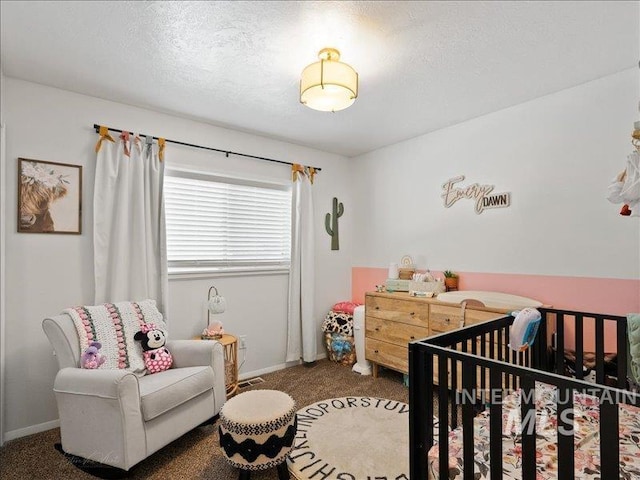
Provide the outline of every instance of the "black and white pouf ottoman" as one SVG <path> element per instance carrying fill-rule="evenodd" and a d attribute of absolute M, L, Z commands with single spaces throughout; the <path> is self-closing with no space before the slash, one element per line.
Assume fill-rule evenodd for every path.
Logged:
<path fill-rule="evenodd" d="M 244 480 L 250 479 L 250 472 L 277 467 L 279 480 L 289 480 L 289 475 L 286 459 L 292 448 L 297 427 L 295 403 L 289 395 L 283 392 L 272 390 L 256 390 L 242 393 L 228 400 L 221 409 L 219 430 L 220 446 L 228 462 L 240 470 L 239 479 Z"/>

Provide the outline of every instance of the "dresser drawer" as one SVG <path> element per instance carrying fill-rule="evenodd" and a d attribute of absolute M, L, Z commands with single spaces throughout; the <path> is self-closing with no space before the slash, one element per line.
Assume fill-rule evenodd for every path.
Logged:
<path fill-rule="evenodd" d="M 462 316 L 462 312 L 460 307 L 437 305 L 431 305 L 429 324 L 430 324 L 431 335 L 450 331 L 461 327 Z"/>
<path fill-rule="evenodd" d="M 370 361 L 390 368 L 403 373 L 408 373 L 408 348 L 370 338 L 366 338 L 366 359 Z"/>
<path fill-rule="evenodd" d="M 409 342 L 425 338 L 429 336 L 429 329 L 425 326 L 418 326 L 397 322 L 393 322 L 369 316 L 365 320 L 366 326 L 365 335 L 369 338 L 385 341 L 397 345 L 406 347 Z"/>
<path fill-rule="evenodd" d="M 477 310 L 466 308 L 464 319 L 464 324 L 462 324 L 462 306 L 431 305 L 430 314 L 430 324 L 431 334 L 443 333 L 466 326 L 484 322 L 504 316 L 504 314 L 494 312 Z"/>
<path fill-rule="evenodd" d="M 467 308 L 465 314 L 465 325 L 468 325 L 480 323 L 499 318 L 503 317 L 507 315 L 506 313 L 502 313 L 487 311 L 475 310 Z"/>
<path fill-rule="evenodd" d="M 365 305 L 365 315 L 368 317 L 373 317 L 385 320 L 420 326 L 428 327 L 429 315 L 429 304 L 410 300 L 389 298 L 373 296 L 366 296 Z"/>

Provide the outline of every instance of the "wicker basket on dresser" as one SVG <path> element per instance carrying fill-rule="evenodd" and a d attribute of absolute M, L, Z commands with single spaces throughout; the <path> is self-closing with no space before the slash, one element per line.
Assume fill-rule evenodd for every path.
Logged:
<path fill-rule="evenodd" d="M 379 365 L 404 373 L 408 373 L 408 343 L 417 340 L 472 324 L 488 321 L 503 316 L 509 310 L 501 309 L 493 309 L 475 306 L 466 306 L 463 325 L 463 309 L 456 305 L 441 303 L 434 299 L 415 297 L 411 297 L 406 293 L 373 293 L 366 293 L 365 308 L 365 339 L 366 359 L 373 363 L 373 376 L 377 377 Z"/>

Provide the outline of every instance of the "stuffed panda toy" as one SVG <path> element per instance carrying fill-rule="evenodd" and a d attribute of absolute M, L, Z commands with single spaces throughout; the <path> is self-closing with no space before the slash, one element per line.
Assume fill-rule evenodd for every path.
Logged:
<path fill-rule="evenodd" d="M 173 360 L 172 356 L 165 346 L 167 338 L 167 332 L 158 328 L 154 324 L 148 323 L 143 325 L 141 330 L 134 335 L 134 340 L 140 341 L 142 346 L 144 363 L 148 373 L 157 373 L 167 370 L 172 366 Z"/>

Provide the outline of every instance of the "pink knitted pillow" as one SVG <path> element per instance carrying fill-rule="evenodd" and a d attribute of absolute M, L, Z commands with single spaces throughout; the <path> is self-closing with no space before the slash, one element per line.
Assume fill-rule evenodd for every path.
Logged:
<path fill-rule="evenodd" d="M 338 302 L 330 309 L 335 312 L 345 313 L 353 316 L 354 309 L 358 306 L 362 304 L 349 301 L 345 301 L 341 302 Z"/>

